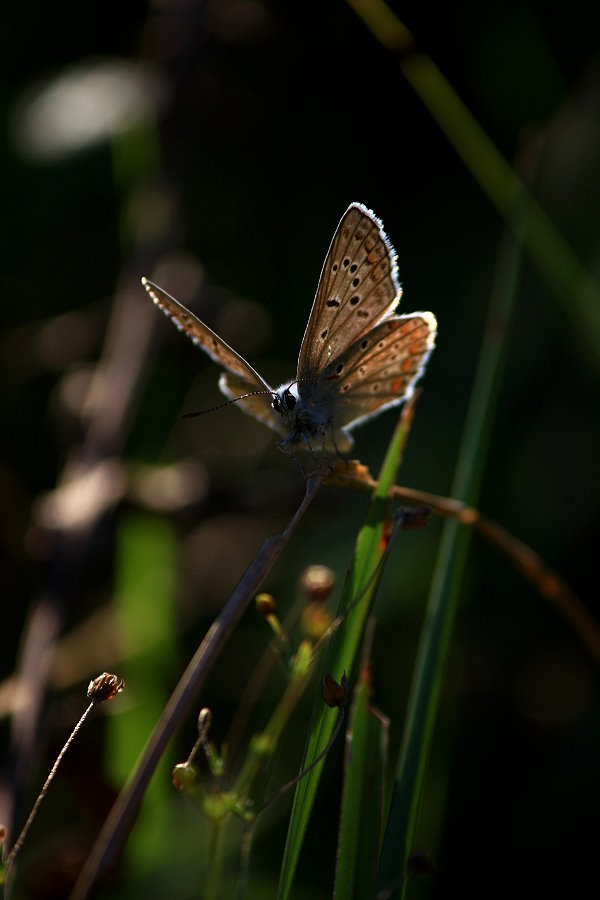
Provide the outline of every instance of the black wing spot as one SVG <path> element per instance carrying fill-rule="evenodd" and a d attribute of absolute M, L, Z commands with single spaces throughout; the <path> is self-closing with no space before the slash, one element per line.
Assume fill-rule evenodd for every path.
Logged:
<path fill-rule="evenodd" d="M 342 390 L 345 392 L 349 390 L 350 386 L 350 384 L 348 383 L 346 383 L 342 386 Z"/>
<path fill-rule="evenodd" d="M 355 306 L 359 303 L 360 299 L 359 295 L 354 295 L 350 300 L 350 305 Z"/>
<path fill-rule="evenodd" d="M 346 269 L 349 266 L 350 262 L 349 258 L 346 257 L 343 261 L 343 264 Z"/>
<path fill-rule="evenodd" d="M 344 368 L 344 367 L 343 363 L 339 363 L 336 368 L 336 372 L 338 375 L 341 374 Z"/>
<path fill-rule="evenodd" d="M 350 272 L 352 273 L 356 272 L 358 267 L 356 263 L 355 263 L 350 266 Z"/>
<path fill-rule="evenodd" d="M 361 349 L 365 350 L 368 346 L 368 341 L 369 340 L 365 339 L 361 342 Z"/>
<path fill-rule="evenodd" d="M 369 314 L 368 310 L 362 309 L 358 309 L 356 313 L 358 317 L 365 319 L 369 318 Z"/>
<path fill-rule="evenodd" d="M 371 389 L 373 393 L 379 392 L 380 386 L 377 382 L 373 384 Z"/>
<path fill-rule="evenodd" d="M 321 335 L 320 335 L 322 339 L 325 339 L 328 333 L 328 329 L 324 329 L 321 333 Z"/>
<path fill-rule="evenodd" d="M 337 262 L 332 265 L 332 271 L 336 273 L 339 267 Z"/>
<path fill-rule="evenodd" d="M 359 278 L 358 276 L 353 279 L 352 286 L 356 288 L 360 283 L 360 276 Z"/>
<path fill-rule="evenodd" d="M 381 349 L 383 349 L 385 345 L 384 341 L 380 341 L 378 344 L 378 348 Z"/>
<path fill-rule="evenodd" d="M 340 305 L 339 301 L 335 298 L 330 298 L 326 303 L 327 306 L 331 308 L 335 307 L 339 307 Z"/>

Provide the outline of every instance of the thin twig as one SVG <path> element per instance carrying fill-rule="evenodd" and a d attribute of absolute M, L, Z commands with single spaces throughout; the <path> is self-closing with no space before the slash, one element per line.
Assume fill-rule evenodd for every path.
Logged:
<path fill-rule="evenodd" d="M 308 774 L 321 760 L 329 751 L 337 738 L 345 717 L 344 707 L 340 705 L 338 719 L 334 731 L 327 744 L 314 760 L 303 770 L 296 776 L 276 790 L 264 803 L 260 811 L 263 812 L 277 801 L 282 796 Z"/>
<path fill-rule="evenodd" d="M 7 859 L 7 869 L 10 869 L 25 840 L 42 802 L 45 798 L 51 783 L 68 749 L 78 733 L 88 715 L 96 703 L 91 702 L 82 715 L 59 754 L 35 802 L 24 826 L 10 852 Z"/>
<path fill-rule="evenodd" d="M 67 751 L 70 747 L 92 709 L 98 704 L 112 699 L 124 689 L 124 682 L 119 680 L 116 676 L 105 672 L 90 682 L 87 693 L 88 697 L 91 701 L 75 726 L 53 765 L 26 821 L 6 860 L 7 878 L 6 883 L 8 896 L 9 882 L 12 867 L 21 849 L 38 812 L 40 806 L 47 794 L 50 786 Z"/>
<path fill-rule="evenodd" d="M 600 663 L 600 628 L 578 596 L 561 576 L 555 571 L 530 547 L 498 524 L 482 515 L 478 510 L 458 500 L 405 487 L 394 485 L 389 492 L 394 499 L 427 505 L 438 516 L 450 518 L 471 527 L 500 549 L 526 578 L 533 583 L 543 597 L 553 603 L 561 614 L 565 618 L 596 661 Z M 359 475 L 353 475 L 351 469 L 347 474 L 340 465 L 327 480 L 327 484 L 371 493 L 377 486 L 377 481 L 362 469 Z"/>

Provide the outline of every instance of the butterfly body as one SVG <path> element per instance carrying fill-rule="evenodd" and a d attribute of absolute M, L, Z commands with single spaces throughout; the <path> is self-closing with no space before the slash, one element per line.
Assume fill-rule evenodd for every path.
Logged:
<path fill-rule="evenodd" d="M 394 251 L 375 215 L 361 204 L 353 203 L 342 217 L 327 254 L 300 351 L 296 378 L 273 389 L 245 360 L 208 327 L 163 290 L 145 279 L 141 279 L 152 299 L 187 335 L 224 369 L 219 382 L 222 392 L 249 413 L 281 435 L 280 448 L 302 447 L 314 453 L 314 448 L 350 450 L 354 443 L 350 430 L 360 423 L 409 398 L 422 373 L 435 342 L 436 320 L 430 311 L 398 316 L 394 314 L 401 296 Z"/>
<path fill-rule="evenodd" d="M 284 448 L 290 445 L 300 444 L 309 449 L 316 445 L 325 449 L 334 447 L 341 451 L 348 449 L 353 445 L 352 437 L 340 429 L 336 429 L 337 413 L 336 392 L 329 384 L 313 379 L 305 379 L 302 383 L 295 379 L 282 385 L 277 389 L 273 404 L 274 410 L 279 413 L 287 427 L 287 436 L 283 443 Z"/>

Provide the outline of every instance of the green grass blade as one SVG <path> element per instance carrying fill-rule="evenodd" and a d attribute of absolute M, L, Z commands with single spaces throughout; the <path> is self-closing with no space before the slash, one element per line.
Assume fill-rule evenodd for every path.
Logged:
<path fill-rule="evenodd" d="M 413 843 L 420 799 L 440 698 L 441 680 L 452 634 L 458 595 L 471 534 L 450 519 L 445 525 L 431 590 L 415 668 L 403 742 L 403 749 L 398 768 L 382 852 L 378 880 L 379 889 L 406 887 L 405 865 Z M 521 254 L 521 244 L 510 233 L 505 236 L 498 263 L 498 275 L 492 301 L 455 473 L 452 496 L 474 505 L 478 495 L 491 427 L 494 403 L 500 381 L 505 336 L 514 301 Z"/>
<path fill-rule="evenodd" d="M 378 488 L 374 495 L 364 524 L 357 539 L 354 556 L 340 599 L 338 615 L 343 616 L 356 598 L 364 592 L 361 600 L 350 612 L 340 628 L 335 632 L 330 642 L 322 674 L 329 672 L 338 682 L 343 674 L 351 671 L 359 649 L 361 638 L 377 585 L 378 577 L 373 577 L 384 551 L 382 538 L 387 509 L 387 494 L 394 481 L 410 423 L 410 416 L 404 413 L 390 443 L 380 474 Z M 280 900 L 289 896 L 304 837 L 314 802 L 324 761 L 323 759 L 300 781 L 296 790 L 284 853 L 278 892 Z M 301 768 L 306 769 L 326 747 L 336 723 L 338 712 L 327 707 L 322 700 L 320 692 L 315 702 L 308 741 Z"/>
<path fill-rule="evenodd" d="M 431 58 L 416 49 L 415 38 L 383 0 L 347 0 L 382 45 L 400 54 L 399 63 L 404 75 L 474 178 L 511 228 L 516 221 L 520 198 L 528 192 L 522 180 L 502 155 Z M 522 223 L 522 241 L 550 288 L 561 303 L 574 328 L 585 338 L 598 360 L 600 356 L 600 285 L 578 258 L 540 205 L 530 196 L 527 210 Z"/>
<path fill-rule="evenodd" d="M 336 869 L 335 900 L 351 900 L 356 897 L 372 897 L 375 885 L 375 877 L 381 831 L 384 773 L 387 756 L 388 720 L 371 708 L 369 701 L 370 686 L 368 678 L 363 678 L 357 686 L 348 730 L 349 738 L 347 745 L 346 765 Z"/>

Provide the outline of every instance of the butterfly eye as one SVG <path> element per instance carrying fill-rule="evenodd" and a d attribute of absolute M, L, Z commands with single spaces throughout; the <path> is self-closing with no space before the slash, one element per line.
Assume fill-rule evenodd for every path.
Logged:
<path fill-rule="evenodd" d="M 296 399 L 289 388 L 284 391 L 284 402 L 286 407 L 288 411 L 294 409 L 296 405 Z"/>
<path fill-rule="evenodd" d="M 276 413 L 281 413 L 282 409 L 282 405 L 278 396 L 276 394 L 272 402 L 272 407 Z"/>

